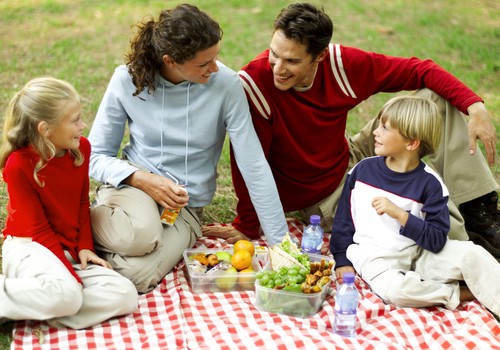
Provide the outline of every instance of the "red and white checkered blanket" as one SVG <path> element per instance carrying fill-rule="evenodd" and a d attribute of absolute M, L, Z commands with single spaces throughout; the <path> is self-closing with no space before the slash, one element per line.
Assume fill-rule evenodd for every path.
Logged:
<path fill-rule="evenodd" d="M 401 308 L 384 304 L 362 281 L 359 286 L 361 297 L 358 315 L 357 337 L 353 339 L 343 338 L 331 332 L 334 310 L 333 288 L 317 314 L 308 318 L 299 318 L 258 311 L 254 305 L 255 292 L 202 293 L 198 294 L 192 293 L 183 267 L 184 263 L 180 262 L 158 287 L 139 298 L 139 310 L 133 314 L 106 322 L 85 330 L 59 329 L 49 327 L 46 323 L 37 321 L 19 321 L 15 324 L 11 349 L 195 349 L 295 349 L 299 348 L 334 349 L 500 349 L 500 325 L 488 311 L 477 302 L 468 302 L 461 305 L 454 311 L 439 307 L 421 309 L 411 308 Z M 195 247 L 218 248 L 225 243 L 216 239 L 201 238 Z M 299 222 L 291 221 L 289 227 L 292 238 L 299 238 L 303 227 Z M 258 240 L 254 244 L 263 245 L 264 241 Z"/>

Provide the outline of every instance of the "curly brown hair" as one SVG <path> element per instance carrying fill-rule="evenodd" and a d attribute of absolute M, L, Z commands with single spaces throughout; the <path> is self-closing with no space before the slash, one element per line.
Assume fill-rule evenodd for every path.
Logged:
<path fill-rule="evenodd" d="M 136 89 L 133 95 L 137 95 L 147 87 L 147 93 L 155 91 L 155 76 L 163 65 L 163 56 L 168 55 L 176 62 L 181 64 L 193 58 L 197 52 L 215 46 L 222 38 L 223 32 L 218 23 L 205 13 L 195 6 L 187 4 L 182 4 L 170 10 L 163 10 L 160 14 L 158 22 L 151 18 L 137 24 L 137 32 L 130 42 L 131 46 L 130 51 L 126 56 L 126 63 Z"/>

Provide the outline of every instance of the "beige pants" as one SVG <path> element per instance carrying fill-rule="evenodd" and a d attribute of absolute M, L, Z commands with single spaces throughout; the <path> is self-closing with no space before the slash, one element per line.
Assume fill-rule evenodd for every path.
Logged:
<path fill-rule="evenodd" d="M 183 251 L 193 246 L 197 237 L 201 237 L 201 224 L 194 210 L 187 208 L 182 209 L 174 225 L 170 226 L 160 223 L 160 209 L 154 200 L 144 192 L 136 188 L 128 186 L 117 189 L 109 185 L 102 185 L 97 192 L 97 205 L 91 209 L 92 228 L 96 247 L 102 257 L 111 263 L 114 269 L 132 281 L 140 293 L 145 293 L 157 286 L 163 278 L 182 258 Z"/>
<path fill-rule="evenodd" d="M 121 275 L 112 270 L 91 263 L 84 271 L 67 253 L 68 258 L 76 272 L 83 282 L 83 286 L 77 282 L 61 261 L 48 249 L 28 238 L 9 237 L 4 240 L 2 248 L 3 258 L 3 275 L 0 275 L 0 317 L 16 320 L 28 319 L 45 320 L 53 326 L 63 326 L 76 329 L 89 327 L 113 317 L 131 313 L 137 309 L 137 293 L 132 283 Z"/>
<path fill-rule="evenodd" d="M 379 250 L 367 259 L 358 271 L 363 279 L 369 284 L 373 292 L 380 296 L 385 301 L 403 307 L 427 307 L 435 305 L 442 305 L 449 309 L 454 309 L 458 306 L 460 293 L 458 281 L 464 281 L 472 293 L 483 305 L 494 313 L 500 316 L 500 265 L 493 256 L 483 248 L 471 242 L 448 240 L 443 249 L 439 253 L 434 253 L 417 246 L 413 246 L 400 251 Z M 348 249 L 348 258 L 350 253 Z"/>
<path fill-rule="evenodd" d="M 429 98 L 436 103 L 443 118 L 443 131 L 440 146 L 434 155 L 425 161 L 440 174 L 450 193 L 449 207 L 451 223 L 449 238 L 467 241 L 468 236 L 465 230 L 463 219 L 458 209 L 458 205 L 499 189 L 498 185 L 479 147 L 475 155 L 469 155 L 468 144 L 468 134 L 467 123 L 463 114 L 443 98 L 428 89 L 423 89 L 416 92 L 416 94 Z M 349 170 L 362 159 L 369 156 L 374 156 L 374 140 L 373 131 L 378 127 L 378 121 L 375 117 L 357 134 L 352 137 L 346 135 L 349 143 L 350 151 Z M 316 204 L 301 211 L 302 217 L 307 218 L 312 214 L 319 214 L 322 218 L 322 226 L 326 232 L 331 232 L 333 220 L 345 179 L 345 175 L 343 181 L 331 195 Z"/>

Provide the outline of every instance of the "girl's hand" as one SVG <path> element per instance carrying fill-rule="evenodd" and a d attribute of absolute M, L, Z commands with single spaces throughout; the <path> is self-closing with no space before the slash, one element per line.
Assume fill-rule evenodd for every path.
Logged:
<path fill-rule="evenodd" d="M 102 266 L 106 268 L 112 269 L 112 266 L 107 261 L 103 259 L 98 256 L 93 251 L 86 249 L 82 249 L 78 254 L 81 263 L 81 267 L 82 269 L 86 269 L 89 262 Z"/>

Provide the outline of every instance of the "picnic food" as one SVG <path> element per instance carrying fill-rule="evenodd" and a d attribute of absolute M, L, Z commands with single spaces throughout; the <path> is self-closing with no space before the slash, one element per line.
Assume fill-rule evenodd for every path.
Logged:
<path fill-rule="evenodd" d="M 214 254 L 210 254 L 198 253 L 193 255 L 192 256 L 191 254 L 190 259 L 198 261 L 201 264 L 210 267 L 212 267 L 218 264 L 219 262 L 218 256 Z"/>
<path fill-rule="evenodd" d="M 272 267 L 272 271 L 261 271 L 257 273 L 256 277 L 260 285 L 265 287 L 307 293 L 316 293 L 321 291 L 323 286 L 330 282 L 330 277 L 334 264 L 333 260 L 327 261 L 323 258 L 319 261 L 311 262 L 309 255 L 301 253 L 297 246 L 291 239 L 287 232 L 281 243 L 272 247 L 269 251 Z"/>
<path fill-rule="evenodd" d="M 231 259 L 232 257 L 231 253 L 230 253 L 226 251 L 219 251 L 214 254 L 218 257 L 219 261 L 224 261 L 230 263 L 231 263 Z"/>
<path fill-rule="evenodd" d="M 232 266 L 222 273 L 222 276 L 216 278 L 216 284 L 219 288 L 227 290 L 233 288 L 233 287 L 236 283 L 238 278 L 236 269 Z"/>
<path fill-rule="evenodd" d="M 233 254 L 231 261 L 232 266 L 236 268 L 238 270 L 242 270 L 247 268 L 251 266 L 252 262 L 252 255 L 246 250 L 239 250 Z"/>
<path fill-rule="evenodd" d="M 188 281 L 194 293 L 212 292 L 241 291 L 244 290 L 255 290 L 255 273 L 261 270 L 270 268 L 270 262 L 267 251 L 267 247 L 255 245 L 255 254 L 250 258 L 250 254 L 247 250 L 242 250 L 236 254 L 237 259 L 242 265 L 236 264 L 238 268 L 248 265 L 238 271 L 231 263 L 233 252 L 233 246 L 225 246 L 217 248 L 207 248 L 201 247 L 194 249 L 189 248 L 184 250 L 183 256 L 188 276 Z M 208 258 L 211 254 L 215 255 L 219 261 L 218 265 L 212 266 L 208 265 Z M 236 283 L 231 283 L 232 280 L 236 280 Z M 204 261 L 207 265 L 201 265 Z M 234 269 L 229 270 L 232 266 Z"/>
<path fill-rule="evenodd" d="M 330 261 L 327 266 L 324 259 L 322 259 L 320 263 L 311 263 L 311 268 L 310 273 L 306 275 L 305 280 L 301 285 L 301 291 L 304 293 L 316 293 L 321 292 L 322 288 L 329 283 L 330 283 L 333 265 L 333 261 Z"/>
<path fill-rule="evenodd" d="M 324 259 L 321 259 L 321 262 L 312 262 L 310 270 L 295 265 L 291 267 L 282 267 L 277 271 L 260 271 L 255 275 L 260 285 L 264 287 L 282 290 L 306 293 L 316 293 L 320 292 L 324 286 L 330 282 L 330 276 L 332 273 L 333 261 L 328 262 Z"/>
<path fill-rule="evenodd" d="M 247 240 L 238 240 L 234 245 L 233 249 L 235 253 L 238 251 L 242 250 L 246 250 L 253 256 L 255 252 L 255 248 L 252 242 L 251 242 Z"/>
<path fill-rule="evenodd" d="M 297 265 L 290 267 L 283 267 L 276 271 L 260 271 L 256 273 L 255 293 L 256 293 L 255 305 L 259 310 L 299 317 L 307 317 L 312 316 L 317 313 L 330 291 L 330 275 L 334 265 L 334 261 L 331 257 L 314 254 L 310 255 L 309 269 L 302 268 Z"/>
<path fill-rule="evenodd" d="M 302 267 L 302 268 L 297 265 L 290 267 L 281 267 L 278 271 L 274 270 L 270 271 L 260 271 L 256 273 L 256 278 L 261 286 L 269 288 L 278 289 L 282 289 L 300 292 L 300 284 L 305 280 L 308 270 Z"/>
<path fill-rule="evenodd" d="M 247 284 L 254 283 L 255 279 L 254 269 L 251 267 L 249 267 L 238 272 L 238 282 L 241 286 L 242 283 L 243 285 Z"/>
<path fill-rule="evenodd" d="M 291 239 L 288 232 L 287 232 L 283 238 L 281 243 L 274 246 L 269 249 L 269 256 L 271 260 L 272 269 L 277 271 L 282 267 L 291 267 L 296 266 L 304 268 L 309 269 L 310 260 L 309 255 L 303 254 L 297 246 Z"/>

